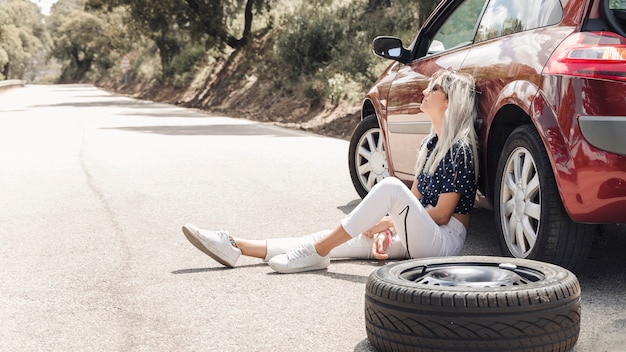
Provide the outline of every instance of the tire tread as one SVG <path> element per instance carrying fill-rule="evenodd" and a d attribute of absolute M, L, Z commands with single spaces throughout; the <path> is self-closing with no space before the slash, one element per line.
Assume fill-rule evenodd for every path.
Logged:
<path fill-rule="evenodd" d="M 519 127 L 511 133 L 502 152 L 498 168 L 495 187 L 496 195 L 500 193 L 500 184 L 497 180 L 501 179 L 502 170 L 506 159 L 513 149 L 518 146 L 529 148 L 535 161 L 541 181 L 542 195 L 542 213 L 537 242 L 527 259 L 535 259 L 559 265 L 571 270 L 578 271 L 582 269 L 591 249 L 593 239 L 594 227 L 586 224 L 577 223 L 572 221 L 563 206 L 549 158 L 546 152 L 539 134 L 532 124 L 527 124 Z M 495 211 L 496 227 L 502 251 L 506 255 L 511 255 L 507 247 L 501 226 L 499 210 L 499 202 L 496 197 L 495 204 Z"/>
<path fill-rule="evenodd" d="M 540 286 L 535 283 L 526 288 L 514 287 L 495 290 L 458 289 L 450 290 L 443 288 L 439 290 L 394 278 L 392 266 L 409 264 L 395 263 L 379 269 L 371 274 L 366 286 L 365 307 L 366 330 L 371 343 L 381 351 L 567 351 L 575 345 L 579 335 L 581 306 L 580 286 L 576 277 L 565 269 L 546 263 L 541 263 L 542 269 L 547 266 L 549 275 Z M 535 262 L 528 260 L 514 259 L 518 261 Z M 441 261 L 446 258 L 436 258 Z"/>

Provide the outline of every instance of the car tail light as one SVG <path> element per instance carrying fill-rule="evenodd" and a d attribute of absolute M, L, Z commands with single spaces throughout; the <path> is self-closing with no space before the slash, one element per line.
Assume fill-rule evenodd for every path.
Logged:
<path fill-rule="evenodd" d="M 622 80 L 626 81 L 626 38 L 610 32 L 580 32 L 572 35 L 565 39 L 554 52 L 545 69 L 543 74 L 553 74 L 577 76 L 601 79 L 618 80 Z"/>

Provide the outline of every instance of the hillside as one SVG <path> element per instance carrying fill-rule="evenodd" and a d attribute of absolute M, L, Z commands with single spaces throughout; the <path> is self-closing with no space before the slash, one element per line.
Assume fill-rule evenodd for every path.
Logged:
<path fill-rule="evenodd" d="M 211 72 L 196 77 L 194 81 L 199 82 L 187 88 L 179 88 L 143 82 L 131 82 L 125 85 L 114 82 L 100 83 L 101 87 L 113 92 L 130 96 L 135 98 L 155 101 L 187 107 L 236 118 L 244 118 L 289 128 L 297 129 L 336 138 L 349 139 L 352 132 L 360 120 L 360 102 L 342 102 L 336 105 L 324 104 L 298 96 L 294 91 L 300 89 L 297 85 L 283 89 L 272 89 L 271 82 L 261 81 L 254 75 L 254 71 L 241 75 L 247 60 L 243 59 L 247 55 L 264 50 L 261 40 L 259 43 L 246 50 L 231 53 L 227 60 L 212 68 Z"/>
<path fill-rule="evenodd" d="M 421 6 L 434 6 L 434 1 L 418 2 L 407 0 L 399 0 L 387 6 L 370 8 L 367 3 L 341 0 L 313 1 L 275 1 L 272 10 L 259 19 L 248 46 L 234 50 L 228 48 L 219 52 L 210 49 L 194 66 L 192 71 L 179 72 L 176 79 L 165 82 L 152 75 L 154 61 L 144 59 L 144 53 L 136 53 L 146 62 L 146 67 L 136 66 L 134 77 L 126 84 L 120 85 L 117 80 L 101 80 L 100 84 L 108 89 L 139 98 L 165 102 L 237 117 L 241 117 L 344 139 L 348 139 L 360 118 L 360 106 L 366 93 L 389 62 L 373 55 L 370 49 L 371 42 L 376 35 L 397 35 L 407 43 L 413 38 L 423 16 L 418 15 Z"/>
<path fill-rule="evenodd" d="M 370 50 L 371 41 L 378 35 L 394 35 L 410 43 L 424 18 L 436 6 L 437 0 L 238 0 L 219 0 L 152 2 L 148 12 L 142 0 L 58 0 L 47 15 L 43 15 L 34 3 L 28 0 L 6 0 L 6 6 L 0 7 L 0 79 L 24 79 L 37 84 L 60 83 L 92 83 L 116 93 L 195 108 L 235 117 L 246 118 L 345 139 L 349 138 L 360 117 L 359 109 L 364 96 L 389 62 L 373 55 Z"/>
<path fill-rule="evenodd" d="M 251 56 L 255 61 L 262 60 L 271 55 L 274 42 L 270 39 L 272 32 L 262 35 L 256 35 L 253 44 L 249 47 L 239 51 L 233 51 L 224 56 L 221 60 L 198 72 L 190 86 L 183 88 L 149 82 L 130 82 L 126 84 L 120 84 L 116 81 L 110 82 L 101 82 L 100 86 L 113 92 L 127 95 L 136 98 L 157 101 L 197 109 L 237 118 L 245 118 L 284 127 L 303 130 L 336 138 L 349 139 L 353 129 L 360 120 L 360 100 L 351 101 L 343 100 L 336 104 L 308 98 L 302 94 L 303 88 L 301 82 L 295 81 L 288 86 L 277 89 L 273 87 L 273 81 L 260 79 L 264 75 L 258 71 L 259 67 L 251 64 Z M 360 90 L 356 93 L 364 96 L 365 90 Z"/>

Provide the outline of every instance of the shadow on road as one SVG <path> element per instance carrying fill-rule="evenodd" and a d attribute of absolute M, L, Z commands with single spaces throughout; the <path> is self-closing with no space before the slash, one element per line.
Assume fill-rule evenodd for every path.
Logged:
<path fill-rule="evenodd" d="M 626 301 L 621 298 L 626 290 L 626 226 L 611 225 L 606 227 L 607 231 L 604 245 L 600 247 L 594 247 L 591 252 L 583 269 L 575 273 L 581 285 L 581 296 L 583 307 L 583 317 L 579 342 L 571 352 L 608 351 L 614 351 L 623 350 L 625 341 L 623 333 L 626 328 L 626 318 L 623 314 L 626 310 Z M 498 240 L 495 234 L 495 223 L 493 211 L 484 209 L 475 209 L 473 213 L 463 255 L 496 256 L 501 256 Z M 356 344 L 354 352 L 372 352 L 376 351 L 367 338 Z"/>
<path fill-rule="evenodd" d="M 616 285 L 616 278 L 622 278 L 617 282 L 623 285 L 626 278 L 626 272 L 624 269 L 626 266 L 626 226 L 620 225 L 608 225 L 606 228 L 606 236 L 604 244 L 593 248 L 589 256 L 583 269 L 575 273 L 583 285 L 586 280 L 594 280 L 598 279 L 603 280 L 609 285 Z M 498 240 L 495 234 L 495 223 L 493 211 L 482 209 L 477 209 L 472 213 L 472 217 L 463 255 L 501 255 L 499 248 Z"/>
<path fill-rule="evenodd" d="M 216 272 L 232 270 L 246 268 L 263 267 L 268 264 L 262 263 L 257 264 L 245 265 L 238 265 L 236 268 L 220 267 L 194 268 L 184 269 L 172 271 L 171 273 L 175 275 L 186 274 L 193 274 L 207 272 Z"/>
<path fill-rule="evenodd" d="M 626 225 L 607 225 L 606 234 L 603 245 L 594 247 L 591 252 L 583 269 L 575 273 L 579 279 L 583 290 L 587 293 L 603 291 L 607 292 L 614 291 L 616 287 L 620 287 L 626 293 L 626 243 Z M 497 256 L 502 256 L 496 234 L 494 215 L 493 211 L 485 209 L 475 209 L 472 214 L 470 226 L 462 255 Z M 337 207 L 347 214 L 358 204 L 360 200 L 354 200 L 347 204 Z"/>
<path fill-rule="evenodd" d="M 166 135 L 205 136 L 262 136 L 285 137 L 302 137 L 307 135 L 298 133 L 287 130 L 279 129 L 272 126 L 257 124 L 207 124 L 205 125 L 171 125 L 149 126 L 129 126 L 109 128 L 102 128 L 106 130 L 116 130 L 141 133 Z"/>

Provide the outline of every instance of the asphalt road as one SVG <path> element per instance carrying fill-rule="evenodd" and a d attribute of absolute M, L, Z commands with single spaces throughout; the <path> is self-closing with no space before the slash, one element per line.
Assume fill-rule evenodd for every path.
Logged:
<path fill-rule="evenodd" d="M 370 272 L 385 263 L 369 261 L 335 261 L 327 271 L 288 275 L 277 275 L 259 259 L 243 258 L 236 269 L 224 269 L 188 243 L 179 228 L 188 221 L 209 228 L 229 230 L 237 236 L 256 239 L 307 234 L 332 227 L 360 201 L 350 182 L 347 167 L 347 142 L 166 105 L 117 97 L 87 85 L 29 86 L 0 93 L 0 351 L 373 351 L 366 338 L 363 314 L 364 285 Z M 609 245 L 594 251 L 585 270 L 578 274 L 583 294 L 583 312 L 580 339 L 574 351 L 623 351 L 626 343 L 626 229 L 615 226 L 609 229 Z M 491 212 L 479 209 L 474 216 L 464 255 L 498 255 Z"/>

